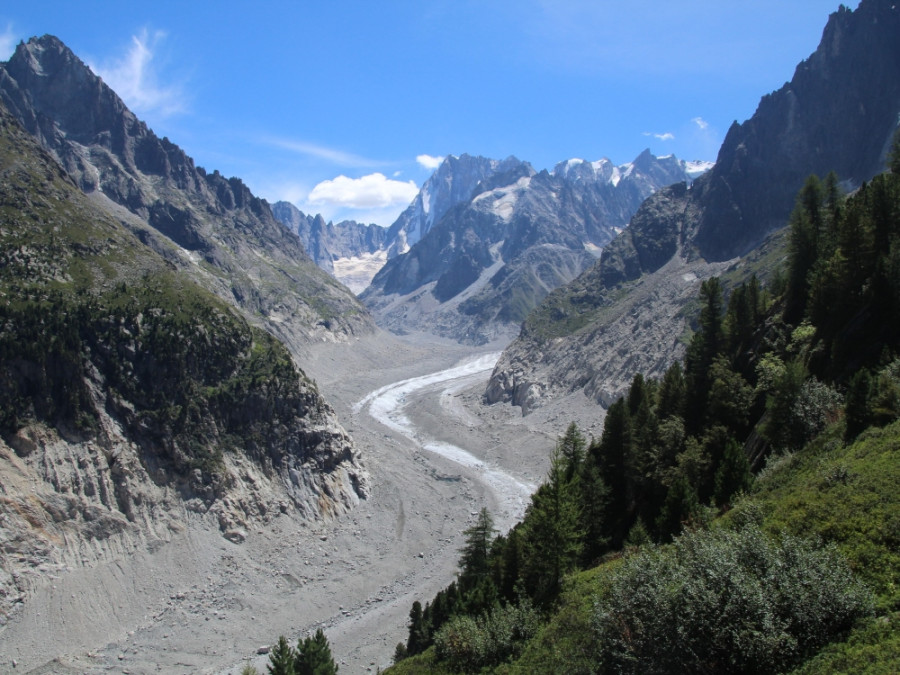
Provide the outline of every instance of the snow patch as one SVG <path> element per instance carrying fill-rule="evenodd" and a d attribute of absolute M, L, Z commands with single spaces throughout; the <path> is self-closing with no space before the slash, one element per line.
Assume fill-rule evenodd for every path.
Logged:
<path fill-rule="evenodd" d="M 494 199 L 490 207 L 491 211 L 505 222 L 508 222 L 512 216 L 520 193 L 530 186 L 531 176 L 523 176 L 517 180 L 514 184 L 485 192 L 478 195 L 472 200 L 473 205 L 483 200 Z"/>
<path fill-rule="evenodd" d="M 685 162 L 685 172 L 692 180 L 712 169 L 716 162 L 697 160 Z"/>
<path fill-rule="evenodd" d="M 365 253 L 359 256 L 338 259 L 333 261 L 335 278 L 349 288 L 353 293 L 357 295 L 367 288 L 378 271 L 383 267 L 387 260 L 387 250 L 383 250 L 373 253 Z"/>

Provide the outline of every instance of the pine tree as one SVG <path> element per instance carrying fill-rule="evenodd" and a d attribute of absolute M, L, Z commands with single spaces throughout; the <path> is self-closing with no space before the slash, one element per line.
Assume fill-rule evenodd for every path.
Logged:
<path fill-rule="evenodd" d="M 465 544 L 460 550 L 461 556 L 459 560 L 461 590 L 465 592 L 484 580 L 489 579 L 489 555 L 491 544 L 495 534 L 493 520 L 487 508 L 482 508 L 474 525 L 463 532 L 465 539 Z"/>
<path fill-rule="evenodd" d="M 334 662 L 328 641 L 320 627 L 312 637 L 307 636 L 305 639 L 298 641 L 294 664 L 294 675 L 336 675 L 338 669 Z"/>
<path fill-rule="evenodd" d="M 748 488 L 750 484 L 751 478 L 749 463 L 741 445 L 735 439 L 730 439 L 726 445 L 722 460 L 719 465 L 715 479 L 715 500 L 718 505 L 723 506 L 727 504 L 735 494 Z"/>
<path fill-rule="evenodd" d="M 633 491 L 627 483 L 626 462 L 631 453 L 632 438 L 631 423 L 624 397 L 620 399 L 609 407 L 605 418 L 603 431 L 599 442 L 590 448 L 591 459 L 599 468 L 600 476 L 609 490 L 606 496 L 606 506 L 603 517 L 604 528 L 609 538 L 609 546 L 614 549 L 620 548 L 627 532 L 630 528 L 629 513 Z"/>
<path fill-rule="evenodd" d="M 417 599 L 412 606 L 409 617 L 409 631 L 407 643 L 407 651 L 410 656 L 421 653 L 430 645 L 430 628 L 426 625 L 421 604 Z"/>
<path fill-rule="evenodd" d="M 798 195 L 797 202 L 789 220 L 790 233 L 789 244 L 788 276 L 783 315 L 784 321 L 795 326 L 805 317 L 809 285 L 809 277 L 817 259 L 819 239 L 823 221 L 821 208 L 823 188 L 819 179 L 814 175 L 809 177 Z"/>
<path fill-rule="evenodd" d="M 579 471 L 585 456 L 586 440 L 574 422 L 572 422 L 568 427 L 563 437 L 559 439 L 558 444 L 559 451 L 565 461 L 566 467 L 566 479 L 571 481 Z"/>
<path fill-rule="evenodd" d="M 657 408 L 658 420 L 663 421 L 672 416 L 683 417 L 685 404 L 686 388 L 683 371 L 680 361 L 675 361 L 666 371 L 659 389 Z"/>
<path fill-rule="evenodd" d="M 269 675 L 295 675 L 294 666 L 296 655 L 286 638 L 282 635 L 278 639 L 276 644 L 269 653 L 269 658 L 268 671 Z"/>
<path fill-rule="evenodd" d="M 701 309 L 698 332 L 694 334 L 688 347 L 685 362 L 685 375 L 688 399 L 686 414 L 686 422 L 690 433 L 697 433 L 704 422 L 709 397 L 710 381 L 710 369 L 716 356 L 723 352 L 724 345 L 722 285 L 716 276 L 702 282 L 700 290 Z"/>
<path fill-rule="evenodd" d="M 548 479 L 534 494 L 526 515 L 525 552 L 525 582 L 539 604 L 545 604 L 553 600 L 558 594 L 563 575 L 575 568 L 581 553 L 583 536 L 580 526 L 579 494 L 573 482 L 566 480 L 567 463 L 558 447 L 552 455 Z"/>

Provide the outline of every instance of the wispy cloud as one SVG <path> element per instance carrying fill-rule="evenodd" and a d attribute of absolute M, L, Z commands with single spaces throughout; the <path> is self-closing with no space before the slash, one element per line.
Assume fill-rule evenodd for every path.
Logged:
<path fill-rule="evenodd" d="M 4 31 L 0 35 L 0 61 L 4 61 L 8 60 L 15 50 L 15 48 L 18 43 L 19 39 L 15 34 L 11 23 L 8 23 Z"/>
<path fill-rule="evenodd" d="M 139 35 L 132 36 L 131 44 L 125 54 L 106 63 L 90 66 L 120 96 L 131 109 L 140 114 L 155 113 L 167 116 L 185 112 L 186 91 L 178 84 L 162 86 L 154 59 L 167 35 L 162 31 L 151 32 L 144 28 Z"/>
<path fill-rule="evenodd" d="M 341 175 L 331 180 L 325 180 L 316 185 L 307 197 L 307 202 L 314 205 L 327 205 L 358 209 L 384 208 L 407 205 L 416 195 L 419 189 L 413 181 L 406 182 L 389 179 L 379 172 L 354 179 Z"/>
<path fill-rule="evenodd" d="M 373 167 L 383 165 L 384 161 L 368 158 L 352 153 L 300 140 L 296 140 L 273 137 L 266 137 L 261 140 L 266 144 L 305 156 L 326 161 L 336 165 L 352 168 L 358 168 Z"/>
<path fill-rule="evenodd" d="M 439 167 L 445 157 L 437 156 L 431 156 L 427 154 L 421 154 L 416 157 L 416 161 L 423 167 L 426 169 L 433 170 Z"/>
<path fill-rule="evenodd" d="M 706 130 L 709 125 L 703 118 L 698 116 L 699 117 L 692 118 L 691 122 L 695 123 L 700 130 Z"/>

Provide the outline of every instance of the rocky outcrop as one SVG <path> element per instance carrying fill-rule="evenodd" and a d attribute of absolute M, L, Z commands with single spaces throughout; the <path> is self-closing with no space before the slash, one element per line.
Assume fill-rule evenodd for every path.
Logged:
<path fill-rule="evenodd" d="M 56 37 L 44 36 L 19 45 L 11 59 L 0 67 L 0 99 L 76 181 L 80 188 L 139 234 L 143 240 L 206 287 L 243 310 L 246 316 L 285 340 L 295 353 L 301 353 L 310 341 L 343 340 L 355 333 L 372 331 L 372 320 L 353 295 L 312 263 L 298 240 L 275 219 L 266 201 L 255 197 L 238 178 L 227 178 L 215 171 L 209 174 L 167 138 L 160 139 L 126 107 L 119 97 Z"/>
<path fill-rule="evenodd" d="M 631 163 L 617 167 L 608 160 L 589 162 L 576 159 L 558 164 L 552 172 L 537 172 L 527 163 L 509 158 L 470 190 L 470 197 L 449 208 L 406 253 L 389 259 L 360 298 L 377 317 L 379 324 L 395 332 L 418 331 L 432 332 L 468 343 L 482 344 L 499 336 L 512 334 L 527 315 L 551 290 L 574 279 L 594 262 L 599 251 L 623 228 L 642 201 L 660 187 L 693 179 L 690 167 L 674 157 L 656 158 L 646 151 Z M 421 194 L 430 194 L 427 184 Z M 448 168 L 442 174 L 453 175 Z"/>
<path fill-rule="evenodd" d="M 685 306 L 696 293 L 674 293 L 685 282 L 717 274 L 747 254 L 755 255 L 786 225 L 796 194 L 809 174 L 835 171 L 845 187 L 851 189 L 882 170 L 900 107 L 900 7 L 888 0 L 863 0 L 855 12 L 843 7 L 831 15 L 816 53 L 798 66 L 791 82 L 762 99 L 752 119 L 730 128 L 713 168 L 690 186 L 672 186 L 653 195 L 638 210 L 627 229 L 605 248 L 599 262 L 573 283 L 550 296 L 527 321 L 521 333 L 499 361 L 484 395 L 489 402 L 510 401 L 526 410 L 540 404 L 541 398 L 582 390 L 605 404 L 623 392 L 635 373 L 658 377 L 672 361 L 682 356 Z"/>

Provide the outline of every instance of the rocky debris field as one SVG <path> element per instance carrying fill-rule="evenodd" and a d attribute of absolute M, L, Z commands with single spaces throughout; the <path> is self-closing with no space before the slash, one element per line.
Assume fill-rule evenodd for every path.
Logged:
<path fill-rule="evenodd" d="M 589 434 L 600 435 L 603 410 L 577 396 L 523 418 L 519 409 L 508 405 L 483 406 L 482 397 L 489 370 L 424 387 L 398 401 L 414 432 L 405 435 L 377 421 L 360 403 L 370 393 L 389 384 L 452 368 L 502 347 L 494 344 L 477 353 L 452 343 L 412 335 L 403 340 L 381 333 L 348 345 L 327 344 L 314 348 L 302 365 L 318 385 L 357 444 L 371 479 L 367 497 L 350 513 L 332 521 L 310 524 L 284 513 L 250 530 L 242 542 L 226 540 L 216 526 L 199 515 L 167 541 L 148 544 L 91 567 L 70 566 L 47 574 L 11 621 L 0 629 L 0 672 L 47 673 L 238 673 L 248 661 L 264 669 L 267 649 L 281 633 L 293 641 L 322 626 L 342 673 L 366 673 L 389 664 L 397 641 L 405 641 L 408 612 L 414 600 L 427 601 L 453 578 L 464 531 L 484 505 L 497 515 L 498 525 L 509 526 L 517 514 L 498 501 L 498 489 L 484 478 L 493 468 L 504 472 L 523 485 L 537 485 L 543 477 L 551 448 L 570 421 L 576 421 Z M 462 447 L 485 465 L 468 467 L 421 447 L 422 440 Z"/>

